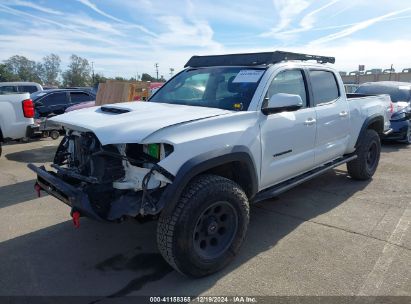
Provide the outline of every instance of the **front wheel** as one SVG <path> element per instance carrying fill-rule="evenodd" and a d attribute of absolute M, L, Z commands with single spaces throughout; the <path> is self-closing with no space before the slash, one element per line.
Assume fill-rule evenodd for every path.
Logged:
<path fill-rule="evenodd" d="M 379 161 L 380 157 L 381 147 L 380 138 L 378 134 L 375 130 L 367 129 L 365 134 L 359 146 L 356 151 L 357 158 L 347 163 L 347 167 L 349 175 L 354 179 L 361 180 L 367 180 L 371 178 L 374 174 L 378 166 Z"/>
<path fill-rule="evenodd" d="M 160 252 L 169 264 L 178 271 L 186 275 L 194 277 L 200 277 L 214 273 L 226 266 L 238 252 L 246 234 L 249 218 L 249 205 L 247 197 L 242 189 L 234 181 L 215 175 L 200 175 L 191 182 L 184 191 L 173 211 L 164 211 L 160 217 L 157 232 L 157 241 Z"/>

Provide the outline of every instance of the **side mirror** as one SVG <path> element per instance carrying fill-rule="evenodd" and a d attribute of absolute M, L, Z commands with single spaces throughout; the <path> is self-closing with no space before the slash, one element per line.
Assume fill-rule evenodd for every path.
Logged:
<path fill-rule="evenodd" d="M 279 94 L 274 94 L 268 101 L 266 107 L 262 108 L 262 112 L 266 115 L 283 112 L 288 111 L 295 111 L 303 107 L 303 102 L 300 96 L 299 95 L 282 93 L 277 93 Z"/>

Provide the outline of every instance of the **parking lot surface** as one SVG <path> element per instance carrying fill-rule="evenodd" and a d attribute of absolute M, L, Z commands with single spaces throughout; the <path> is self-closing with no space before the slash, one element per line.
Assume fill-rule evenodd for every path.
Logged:
<path fill-rule="evenodd" d="M 348 177 L 344 166 L 306 183 L 274 199 L 253 205 L 251 209 L 251 220 L 246 240 L 239 255 L 226 269 L 214 275 L 201 279 L 189 279 L 172 270 L 161 257 L 156 247 L 156 222 L 139 223 L 133 219 L 120 224 L 102 223 L 82 218 L 80 229 L 74 229 L 69 213 L 70 208 L 51 196 L 37 197 L 33 189 L 35 174 L 26 168 L 27 163 L 43 164 L 52 160 L 58 141 L 43 140 L 34 142 L 4 145 L 0 166 L 0 295 L 85 295 L 103 299 L 108 296 L 139 295 L 370 295 L 411 295 L 411 166 L 411 147 L 400 144 L 384 145 L 378 170 L 372 181 L 363 182 L 353 181 Z"/>

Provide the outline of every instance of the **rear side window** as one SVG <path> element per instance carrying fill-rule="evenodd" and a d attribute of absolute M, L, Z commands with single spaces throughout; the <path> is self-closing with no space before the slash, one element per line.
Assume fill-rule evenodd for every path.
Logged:
<path fill-rule="evenodd" d="M 309 70 L 311 84 L 313 92 L 315 105 L 319 105 L 331 102 L 335 100 L 340 96 L 337 82 L 333 72 L 327 71 L 313 70 Z"/>
<path fill-rule="evenodd" d="M 39 90 L 37 88 L 36 86 L 19 86 L 19 92 L 24 92 L 33 93 Z"/>
<path fill-rule="evenodd" d="M 67 97 L 65 92 L 63 93 L 54 93 L 49 95 L 42 99 L 41 100 L 42 103 L 46 106 L 58 105 L 63 104 L 67 104 Z"/>
<path fill-rule="evenodd" d="M 70 92 L 71 103 L 79 103 L 89 101 L 95 100 L 93 99 L 95 98 L 86 93 L 82 92 Z"/>

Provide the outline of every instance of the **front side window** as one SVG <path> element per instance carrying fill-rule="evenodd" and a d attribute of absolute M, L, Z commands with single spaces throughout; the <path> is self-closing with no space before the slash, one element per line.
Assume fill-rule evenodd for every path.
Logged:
<path fill-rule="evenodd" d="M 270 99 L 274 95 L 280 93 L 291 94 L 300 96 L 303 102 L 303 107 L 307 107 L 307 92 L 304 79 L 303 72 L 300 70 L 287 70 L 283 71 L 276 75 L 269 87 L 267 92 L 266 99 Z"/>
<path fill-rule="evenodd" d="M 247 110 L 253 96 L 261 78 L 266 69 L 234 67 L 211 67 L 209 68 L 194 68 L 183 71 L 163 86 L 150 98 L 149 102 L 154 102 L 218 108 L 222 109 L 242 111 L 240 110 Z"/>
<path fill-rule="evenodd" d="M 311 86 L 313 91 L 315 105 L 319 105 L 331 102 L 335 100 L 339 97 L 339 91 L 337 82 L 333 72 L 328 71 L 314 70 L 309 70 Z"/>

